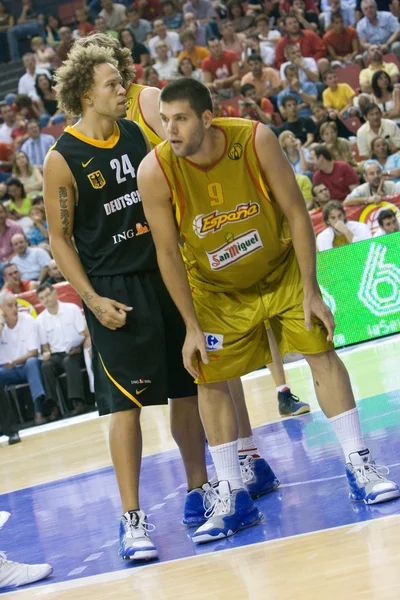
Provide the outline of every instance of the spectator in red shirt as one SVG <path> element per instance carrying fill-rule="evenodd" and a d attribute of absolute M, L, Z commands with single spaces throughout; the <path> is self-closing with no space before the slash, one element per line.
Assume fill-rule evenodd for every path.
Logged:
<path fill-rule="evenodd" d="M 331 153 L 325 145 L 321 144 L 313 148 L 310 152 L 310 159 L 316 169 L 313 178 L 313 185 L 324 184 L 328 189 L 332 199 L 343 202 L 350 193 L 354 189 L 359 185 L 359 176 L 353 168 L 345 162 L 339 161 L 333 161 Z"/>
<path fill-rule="evenodd" d="M 294 16 L 290 15 L 286 15 L 284 19 L 284 26 L 286 34 L 278 42 L 276 48 L 276 63 L 279 68 L 286 60 L 284 53 L 284 49 L 287 45 L 294 44 L 298 44 L 300 48 L 302 57 L 311 57 L 315 59 L 321 72 L 329 68 L 329 62 L 326 58 L 326 53 L 325 46 L 321 38 L 314 32 L 310 30 L 301 30 L 299 20 Z"/>
<path fill-rule="evenodd" d="M 246 83 L 240 88 L 241 98 L 239 104 L 241 108 L 241 118 L 262 122 L 264 124 L 272 124 L 272 116 L 274 109 L 272 102 L 267 98 L 264 97 L 257 99 L 256 87 L 250 83 Z"/>
<path fill-rule="evenodd" d="M 153 21 L 161 15 L 161 0 L 137 0 L 133 2 L 133 6 L 137 8 L 139 13 L 140 18 L 145 19 L 149 21 Z"/>
<path fill-rule="evenodd" d="M 14 253 L 11 243 L 11 239 L 14 234 L 19 233 L 23 233 L 21 226 L 12 220 L 7 218 L 8 214 L 6 207 L 0 203 L 0 265 L 6 263 L 11 257 Z"/>
<path fill-rule="evenodd" d="M 331 61 L 335 61 L 344 66 L 353 63 L 360 52 L 360 42 L 356 30 L 351 27 L 345 27 L 343 18 L 340 13 L 333 13 L 331 19 L 331 27 L 323 37 L 323 41 L 326 47 L 328 56 Z"/>
<path fill-rule="evenodd" d="M 239 91 L 240 87 L 239 74 L 240 70 L 239 63 L 239 58 L 235 52 L 227 50 L 223 50 L 222 44 L 219 39 L 213 37 L 208 40 L 208 48 L 210 52 L 210 56 L 206 57 L 202 63 L 202 68 L 204 75 L 204 82 L 208 87 L 212 86 L 216 88 L 221 96 L 229 98 L 235 96 Z"/>
<path fill-rule="evenodd" d="M 95 30 L 93 25 L 88 21 L 89 14 L 89 10 L 83 7 L 76 9 L 75 13 L 78 24 L 76 28 L 79 32 L 81 38 L 85 37 L 90 34 Z"/>
<path fill-rule="evenodd" d="M 4 142 L 0 142 L 0 181 L 4 181 L 8 178 L 11 171 L 12 166 L 13 154 L 13 149 L 11 145 Z"/>
<path fill-rule="evenodd" d="M 221 98 L 216 88 L 211 87 L 209 88 L 212 101 L 213 109 L 213 115 L 215 118 L 226 117 L 238 117 L 239 115 L 237 111 L 233 107 L 229 105 L 222 105 L 220 102 Z"/>
<path fill-rule="evenodd" d="M 39 281 L 26 281 L 21 279 L 21 274 L 17 266 L 8 262 L 3 268 L 2 272 L 4 280 L 4 285 L 0 292 L 10 292 L 14 294 L 20 294 L 32 290 L 36 289 L 39 285 Z"/>

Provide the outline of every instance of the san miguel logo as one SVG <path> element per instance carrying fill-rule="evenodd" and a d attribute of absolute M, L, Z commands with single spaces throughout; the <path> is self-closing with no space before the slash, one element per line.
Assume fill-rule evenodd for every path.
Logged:
<path fill-rule="evenodd" d="M 228 157 L 232 160 L 238 160 L 242 157 L 243 153 L 243 148 L 241 144 L 239 143 L 234 143 L 230 148 L 228 153 Z"/>
<path fill-rule="evenodd" d="M 258 203 L 251 203 L 245 204 L 240 204 L 234 210 L 226 212 L 221 212 L 215 211 L 206 215 L 198 215 L 194 220 L 193 227 L 196 234 L 200 238 L 204 237 L 209 233 L 214 233 L 221 230 L 225 225 L 243 221 L 253 217 L 260 213 L 260 207 Z"/>
<path fill-rule="evenodd" d="M 254 229 L 249 231 L 242 235 L 236 238 L 230 243 L 225 244 L 217 249 L 206 253 L 211 269 L 215 271 L 223 269 L 249 255 L 263 247 L 258 231 Z"/>

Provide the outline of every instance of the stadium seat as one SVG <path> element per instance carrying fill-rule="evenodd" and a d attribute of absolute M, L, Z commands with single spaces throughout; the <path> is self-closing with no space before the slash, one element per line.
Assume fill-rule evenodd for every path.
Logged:
<path fill-rule="evenodd" d="M 40 132 L 51 135 L 56 139 L 61 135 L 63 131 L 65 126 L 63 122 L 58 124 L 49 126 L 43 128 Z"/>
<path fill-rule="evenodd" d="M 399 69 L 400 69 L 400 63 L 396 55 L 393 52 L 383 55 L 383 61 L 386 62 L 391 62 L 396 64 Z"/>
<path fill-rule="evenodd" d="M 352 117 L 347 119 L 343 119 L 343 122 L 350 131 L 356 135 L 357 131 L 361 125 L 361 120 L 357 117 Z"/>
<path fill-rule="evenodd" d="M 356 91 L 359 87 L 359 80 L 360 66 L 353 64 L 355 65 L 348 65 L 347 67 L 341 68 L 336 69 L 335 72 L 340 83 L 346 83 L 352 87 Z"/>

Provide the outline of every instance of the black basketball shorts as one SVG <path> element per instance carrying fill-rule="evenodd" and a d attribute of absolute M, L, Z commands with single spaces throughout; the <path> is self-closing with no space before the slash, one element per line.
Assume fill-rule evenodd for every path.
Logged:
<path fill-rule="evenodd" d="M 90 310 L 85 307 L 85 313 L 93 345 L 98 353 L 98 360 L 96 369 L 96 355 L 94 359 L 95 387 L 96 399 L 100 415 L 143 406 L 166 404 L 169 398 L 178 398 L 197 395 L 197 387 L 193 379 L 183 366 L 182 351 L 185 335 L 184 323 L 169 294 L 158 270 L 127 275 L 91 277 L 91 282 L 96 293 L 133 307 L 127 314 L 126 325 L 114 331 L 104 327 Z"/>

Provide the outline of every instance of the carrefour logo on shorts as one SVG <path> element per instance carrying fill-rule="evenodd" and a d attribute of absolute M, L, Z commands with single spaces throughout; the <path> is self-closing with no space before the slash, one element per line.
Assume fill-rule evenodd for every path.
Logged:
<path fill-rule="evenodd" d="M 199 215 L 195 217 L 193 224 L 193 228 L 197 236 L 201 238 L 206 236 L 209 233 L 213 233 L 222 229 L 225 225 L 243 221 L 259 214 L 260 212 L 260 207 L 258 203 L 252 202 L 245 204 L 240 204 L 233 210 L 225 212 L 212 211 L 214 212 L 204 215 Z"/>
<path fill-rule="evenodd" d="M 249 231 L 230 242 L 211 252 L 206 252 L 212 271 L 220 270 L 239 260 L 263 247 L 258 231 L 254 229 Z"/>
<path fill-rule="evenodd" d="M 205 337 L 206 346 L 206 350 L 209 351 L 222 350 L 223 348 L 223 344 L 224 336 L 220 334 L 209 333 L 207 332 L 203 332 Z"/>

